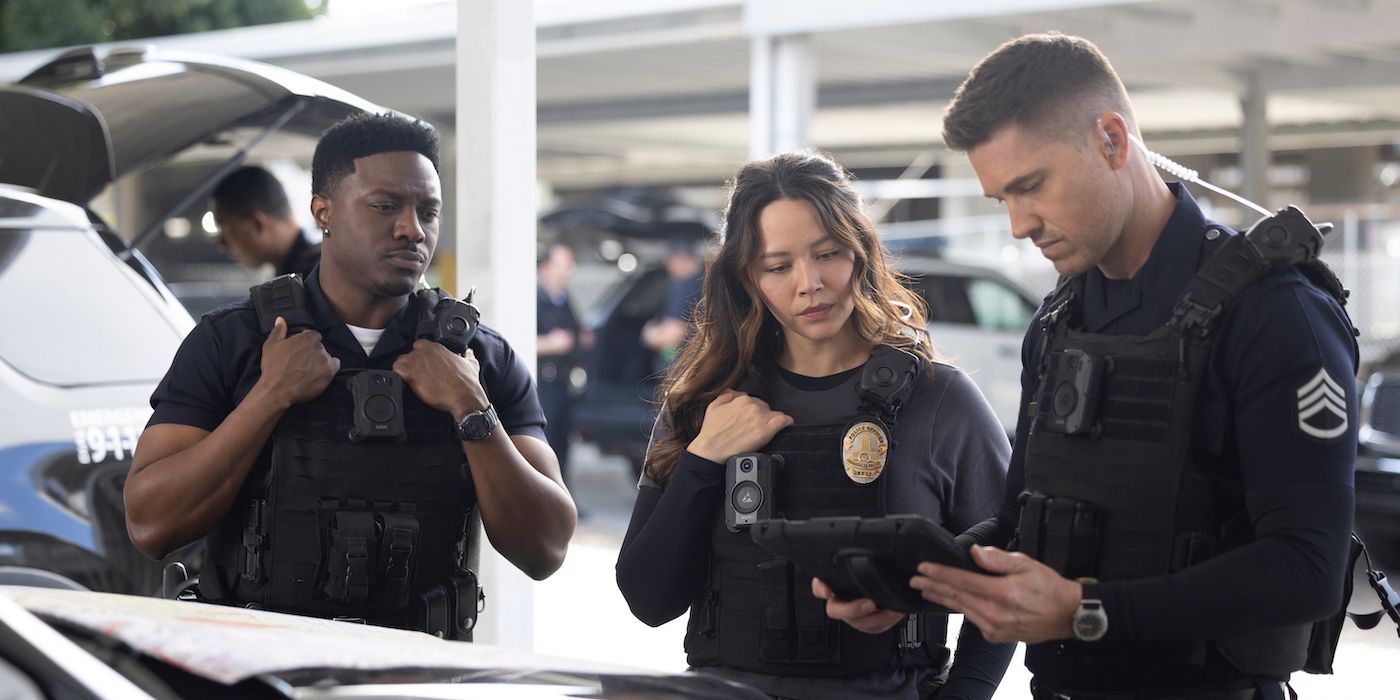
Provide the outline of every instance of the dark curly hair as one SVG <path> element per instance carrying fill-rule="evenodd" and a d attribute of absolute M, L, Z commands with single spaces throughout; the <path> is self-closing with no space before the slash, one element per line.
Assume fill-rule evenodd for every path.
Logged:
<path fill-rule="evenodd" d="M 403 151 L 417 152 L 427 158 L 433 165 L 435 172 L 440 172 L 440 142 L 436 130 L 428 123 L 396 113 L 388 112 L 381 114 L 362 113 L 345 118 L 333 125 L 323 133 L 316 147 L 312 162 L 312 193 L 326 198 L 335 191 L 344 177 L 354 172 L 356 159 L 380 153 Z"/>

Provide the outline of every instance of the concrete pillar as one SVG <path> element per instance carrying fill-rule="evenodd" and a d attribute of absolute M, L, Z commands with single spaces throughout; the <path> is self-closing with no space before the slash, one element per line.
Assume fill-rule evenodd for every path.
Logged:
<path fill-rule="evenodd" d="M 460 294 L 476 285 L 476 302 L 483 311 L 483 322 L 500 331 L 527 367 L 535 368 L 535 276 L 534 271 L 536 212 L 536 114 L 535 31 L 532 3 L 513 0 L 458 0 L 456 90 L 456 289 Z M 524 650 L 533 648 L 533 588 L 531 580 L 486 546 L 488 538 L 482 537 L 481 576 L 488 602 L 475 633 L 476 640 Z"/>
<path fill-rule="evenodd" d="M 756 36 L 751 40 L 750 91 L 750 158 L 762 158 L 777 153 L 811 146 L 809 133 L 812 115 L 816 107 L 817 77 L 810 37 L 804 34 L 776 36 Z"/>
<path fill-rule="evenodd" d="M 1242 196 L 1268 209 L 1273 208 L 1269 202 L 1268 177 L 1270 158 L 1268 143 L 1269 126 L 1267 108 L 1267 93 L 1257 72 L 1252 72 L 1245 75 L 1245 89 L 1241 101 L 1242 122 L 1241 127 L 1241 166 L 1243 182 Z M 1253 221 L 1255 212 L 1251 211 L 1245 216 L 1246 220 Z"/>

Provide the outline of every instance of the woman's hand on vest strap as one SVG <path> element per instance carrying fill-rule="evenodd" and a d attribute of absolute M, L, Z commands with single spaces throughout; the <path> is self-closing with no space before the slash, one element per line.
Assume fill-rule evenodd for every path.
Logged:
<path fill-rule="evenodd" d="M 771 410 L 766 402 L 739 391 L 725 390 L 707 407 L 699 433 L 686 449 L 693 454 L 712 462 L 723 464 L 733 455 L 756 451 L 768 443 L 776 433 L 792 424 L 793 418 L 783 413 Z"/>
<path fill-rule="evenodd" d="M 264 342 L 260 363 L 261 375 L 260 382 L 265 381 L 279 401 L 288 406 L 310 400 L 322 394 L 340 368 L 340 360 L 329 355 L 323 346 L 321 336 L 316 330 L 307 330 L 288 338 L 286 321 L 278 316 L 268 337 Z"/>
<path fill-rule="evenodd" d="M 986 640 L 993 643 L 1016 642 L 1036 643 L 1073 637 L 1071 623 L 1082 596 L 1082 584 L 1064 578 L 1051 568 L 1021 553 L 1010 553 L 994 547 L 973 546 L 972 557 L 981 568 L 996 575 L 988 576 L 953 567 L 924 562 L 909 583 L 926 599 L 962 614 L 977 626 Z"/>
<path fill-rule="evenodd" d="M 395 359 L 393 369 L 423 402 L 436 409 L 450 414 L 454 421 L 460 421 L 470 412 L 485 410 L 489 405 L 489 400 L 480 381 L 480 365 L 472 349 L 468 348 L 463 355 L 457 355 L 441 344 L 430 340 L 419 339 L 414 342 L 413 350 Z"/>
<path fill-rule="evenodd" d="M 869 634 L 880 634 L 890 629 L 905 619 L 906 613 L 881 609 L 870 599 L 844 600 L 838 599 L 831 588 L 819 579 L 812 578 L 812 592 L 815 597 L 826 601 L 826 613 L 830 618 L 844 622 L 856 630 Z"/>

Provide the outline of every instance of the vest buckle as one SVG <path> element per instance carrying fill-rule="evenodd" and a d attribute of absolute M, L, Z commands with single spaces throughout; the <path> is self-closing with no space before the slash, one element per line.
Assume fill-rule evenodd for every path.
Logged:
<path fill-rule="evenodd" d="M 898 650 L 900 654 L 906 654 L 919 649 L 924 646 L 925 642 L 921 620 L 917 613 L 908 614 L 900 628 L 897 645 Z"/>
<path fill-rule="evenodd" d="M 1205 338 L 1209 336 L 1215 319 L 1223 312 L 1223 305 L 1218 302 L 1210 306 L 1205 305 L 1195 301 L 1190 293 L 1185 293 L 1174 307 L 1171 324 L 1185 333 L 1197 332 L 1200 338 Z"/>

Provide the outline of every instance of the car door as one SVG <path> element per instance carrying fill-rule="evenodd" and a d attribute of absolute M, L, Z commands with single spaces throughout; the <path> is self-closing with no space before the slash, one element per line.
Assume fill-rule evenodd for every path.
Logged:
<path fill-rule="evenodd" d="M 914 287 L 927 303 L 930 314 L 929 332 L 935 349 L 945 359 L 969 374 L 989 402 L 1008 435 L 1014 433 L 1020 396 L 1020 343 L 1034 310 L 1033 304 L 1019 291 L 990 275 L 982 276 L 960 270 L 957 274 L 929 272 L 915 278 Z"/>

